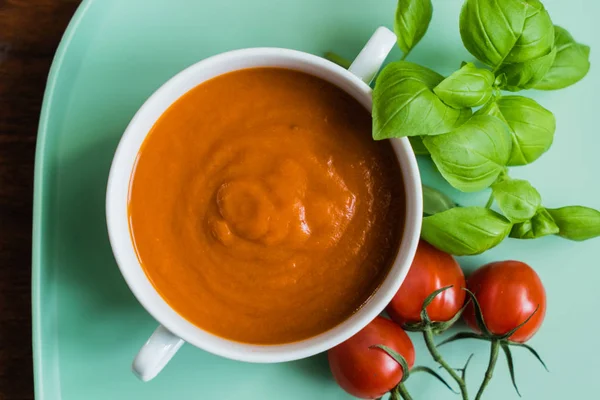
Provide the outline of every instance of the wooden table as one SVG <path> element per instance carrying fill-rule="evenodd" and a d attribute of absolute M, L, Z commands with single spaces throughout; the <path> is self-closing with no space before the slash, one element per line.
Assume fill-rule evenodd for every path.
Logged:
<path fill-rule="evenodd" d="M 54 53 L 64 31 L 79 2 L 78 0 L 0 0 L 0 400 L 9 399 L 21 400 L 34 398 L 31 343 L 31 238 L 34 156 L 38 122 L 46 79 Z"/>

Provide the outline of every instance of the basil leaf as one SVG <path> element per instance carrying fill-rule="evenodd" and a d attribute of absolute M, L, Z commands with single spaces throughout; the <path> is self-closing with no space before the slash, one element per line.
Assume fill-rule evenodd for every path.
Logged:
<path fill-rule="evenodd" d="M 504 63 L 517 63 L 537 58 L 548 53 L 552 47 L 554 36 L 554 29 L 550 18 L 542 3 L 538 0 L 467 0 L 462 8 L 460 18 L 460 31 L 463 42 L 468 51 L 481 61 L 493 67 L 497 67 Z"/>
<path fill-rule="evenodd" d="M 525 0 L 527 7 L 522 33 L 504 61 L 506 63 L 519 63 L 538 58 L 550 52 L 554 42 L 554 26 L 548 13 L 541 1 L 537 0 Z M 507 0 L 498 2 L 505 3 L 512 1 L 517 1 L 522 2 L 522 0 Z"/>
<path fill-rule="evenodd" d="M 581 241 L 600 236 L 600 211 L 591 208 L 580 206 L 568 206 L 557 209 L 548 209 L 548 211 L 558 226 L 560 230 L 558 234 L 563 237 L 572 240 Z"/>
<path fill-rule="evenodd" d="M 481 190 L 490 186 L 504 170 L 511 152 L 511 141 L 508 127 L 500 119 L 487 115 L 474 116 L 463 125 L 450 133 L 443 135 L 424 137 L 423 142 L 431 154 L 432 159 L 443 177 L 454 187 L 465 192 L 472 192 Z"/>
<path fill-rule="evenodd" d="M 467 63 L 458 70 L 444 80 L 433 89 L 435 94 L 445 103 L 453 108 L 476 107 L 485 104 L 491 97 L 493 93 L 493 86 L 495 79 L 494 75 L 490 70 L 476 68 L 473 63 Z"/>
<path fill-rule="evenodd" d="M 552 217 L 545 208 L 540 208 L 534 216 L 530 220 L 520 223 L 514 225 L 510 233 L 510 238 L 527 239 L 534 239 L 549 235 L 553 235 L 559 233 L 559 228 L 554 221 Z"/>
<path fill-rule="evenodd" d="M 517 91 L 534 87 L 537 83 L 541 81 L 550 69 L 555 59 L 557 51 L 554 46 L 549 53 L 541 57 L 520 63 L 504 65 L 498 72 L 500 74 L 505 74 L 507 80 L 499 88 L 510 91 Z"/>
<path fill-rule="evenodd" d="M 429 26 L 432 17 L 433 9 L 431 0 L 399 0 L 396 11 L 394 26 L 394 30 L 397 37 L 397 42 L 405 57 L 415 47 L 425 34 Z"/>
<path fill-rule="evenodd" d="M 505 73 L 499 73 L 496 77 L 494 84 L 496 86 L 500 88 L 506 86 L 507 82 L 507 78 Z"/>
<path fill-rule="evenodd" d="M 551 67 L 542 80 L 533 86 L 537 89 L 544 90 L 552 90 L 564 88 L 577 82 L 583 78 L 589 70 L 590 66 L 589 56 L 590 50 L 589 46 L 577 43 L 567 30 L 559 26 L 555 26 L 555 39 L 554 43 L 557 53 L 554 61 Z"/>
<path fill-rule="evenodd" d="M 526 180 L 514 179 L 508 178 L 492 185 L 492 191 L 494 198 L 503 214 L 513 223 L 526 221 L 532 218 L 541 205 L 541 197 L 538 191 Z"/>
<path fill-rule="evenodd" d="M 425 185 L 422 185 L 423 201 L 423 213 L 426 215 L 431 215 L 439 213 L 455 207 L 457 206 L 450 198 L 440 191 Z"/>
<path fill-rule="evenodd" d="M 410 136 L 409 139 L 411 146 L 413 150 L 416 155 L 428 155 L 430 154 L 426 147 L 424 146 L 422 137 L 420 136 Z"/>
<path fill-rule="evenodd" d="M 480 0 L 467 0 L 463 6 L 460 15 L 460 35 L 465 46 L 479 61 L 494 67 L 502 63 L 521 35 L 527 11 L 527 4 L 517 1 L 504 1 L 501 6 L 498 1 Z"/>
<path fill-rule="evenodd" d="M 440 213 L 423 218 L 421 234 L 422 238 L 442 251 L 458 256 L 479 254 L 499 244 L 508 234 L 512 225 L 507 219 L 494 211 L 483 207 L 456 207 Z"/>
<path fill-rule="evenodd" d="M 431 90 L 442 81 L 443 77 L 430 69 L 405 61 L 389 63 L 378 76 L 373 93 L 373 139 L 378 140 L 395 137 L 436 135 L 446 133 L 463 124 L 471 115 L 471 109 L 455 109 L 446 105 Z"/>
<path fill-rule="evenodd" d="M 536 160 L 549 149 L 553 141 L 556 124 L 554 116 L 550 111 L 544 108 L 532 99 L 520 96 L 505 96 L 494 103 L 488 103 L 478 111 L 475 115 L 490 115 L 501 119 L 507 123 L 512 137 L 512 151 L 507 165 L 512 166 L 526 165 Z"/>

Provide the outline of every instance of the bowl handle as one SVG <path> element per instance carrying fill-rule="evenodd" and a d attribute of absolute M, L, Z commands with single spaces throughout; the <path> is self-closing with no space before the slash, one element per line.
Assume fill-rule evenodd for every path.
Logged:
<path fill-rule="evenodd" d="M 160 324 L 140 350 L 134 360 L 132 366 L 132 370 L 138 378 L 145 382 L 152 379 L 162 370 L 184 343 L 182 339 L 172 333 Z"/>
<path fill-rule="evenodd" d="M 387 56 L 396 43 L 397 38 L 395 34 L 386 27 L 379 27 L 374 33 L 347 70 L 352 73 L 369 85 L 381 67 Z"/>

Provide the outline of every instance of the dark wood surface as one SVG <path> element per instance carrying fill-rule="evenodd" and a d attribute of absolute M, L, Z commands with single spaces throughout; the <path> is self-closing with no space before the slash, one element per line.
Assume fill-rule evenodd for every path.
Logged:
<path fill-rule="evenodd" d="M 31 262 L 31 236 L 34 158 L 37 129 L 41 104 L 47 76 L 54 53 L 62 35 L 79 2 L 78 0 L 0 0 L 0 399 L 14 400 L 33 399 L 33 382 L 31 340 L 31 300 L 30 296 Z"/>

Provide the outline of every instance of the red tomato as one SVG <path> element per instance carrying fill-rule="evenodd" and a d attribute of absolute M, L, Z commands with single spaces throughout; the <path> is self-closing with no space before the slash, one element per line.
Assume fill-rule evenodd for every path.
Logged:
<path fill-rule="evenodd" d="M 485 323 L 492 334 L 501 335 L 507 333 L 525 321 L 535 310 L 539 304 L 539 309 L 531 319 L 511 336 L 509 340 L 522 343 L 530 339 L 539 329 L 543 321 L 546 311 L 546 296 L 544 288 L 536 272 L 527 264 L 517 261 L 502 261 L 488 264 L 476 270 L 468 279 L 468 287 L 475 295 L 480 305 Z M 471 303 L 464 312 L 464 319 L 473 330 L 479 332 L 475 317 L 474 309 Z"/>
<path fill-rule="evenodd" d="M 345 391 L 354 396 L 365 399 L 372 399 L 379 398 L 392 389 L 399 383 L 403 376 L 403 372 L 399 364 L 382 349 L 369 347 L 377 344 L 384 345 L 396 351 L 405 358 L 410 368 L 414 365 L 415 357 L 415 352 L 412 342 L 404 330 L 391 321 L 382 317 L 376 317 L 369 325 L 349 339 L 328 351 L 328 357 L 330 368 L 336 381 Z"/>
<path fill-rule="evenodd" d="M 398 324 L 421 322 L 420 314 L 423 302 L 434 291 L 444 287 L 452 285 L 453 287 L 437 295 L 427 309 L 431 320 L 440 322 L 450 320 L 460 309 L 464 303 L 466 293 L 463 289 L 466 285 L 465 278 L 460 266 L 452 256 L 434 247 L 421 239 L 418 246 L 416 254 L 407 276 L 399 290 L 386 309 L 391 318 Z"/>

